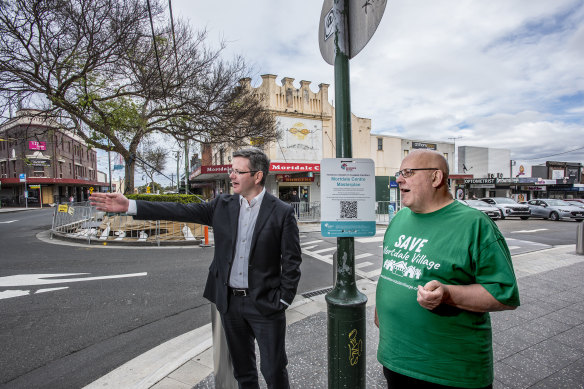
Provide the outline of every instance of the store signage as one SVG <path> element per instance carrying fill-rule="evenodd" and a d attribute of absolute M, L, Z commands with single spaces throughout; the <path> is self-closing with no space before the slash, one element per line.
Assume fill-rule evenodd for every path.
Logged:
<path fill-rule="evenodd" d="M 376 231 L 375 204 L 375 171 L 373 159 L 328 158 L 322 160 L 321 185 L 321 234 L 326 237 L 343 237 L 374 236 Z"/>
<path fill-rule="evenodd" d="M 33 166 L 37 166 L 50 167 L 51 165 L 51 161 L 46 159 L 29 159 L 29 164 Z"/>
<path fill-rule="evenodd" d="M 228 169 L 231 168 L 231 165 L 215 165 L 211 166 L 201 166 L 201 174 L 218 173 L 228 173 Z"/>
<path fill-rule="evenodd" d="M 296 177 L 289 175 L 280 174 L 276 175 L 276 180 L 279 182 L 314 182 L 314 177 Z"/>
<path fill-rule="evenodd" d="M 29 150 L 39 150 L 43 151 L 46 150 L 46 142 L 33 141 L 29 141 Z"/>
<path fill-rule="evenodd" d="M 437 149 L 437 145 L 435 144 L 420 142 L 412 142 L 412 148 L 415 149 L 428 149 L 435 150 Z"/>
<path fill-rule="evenodd" d="M 496 182 L 498 184 L 515 184 L 519 183 L 519 179 L 517 178 L 498 178 Z"/>
<path fill-rule="evenodd" d="M 26 174 L 19 174 L 19 181 L 22 182 L 26 182 Z"/>
<path fill-rule="evenodd" d="M 525 190 L 534 191 L 544 191 L 546 190 L 545 187 L 539 186 L 526 186 L 528 187 L 523 187 L 527 189 Z"/>
<path fill-rule="evenodd" d="M 464 183 L 467 184 L 490 184 L 494 185 L 496 180 L 495 178 L 479 178 L 475 179 L 464 179 Z"/>
<path fill-rule="evenodd" d="M 320 164 L 308 163 L 288 163 L 272 162 L 270 165 L 270 170 L 275 172 L 279 171 L 288 172 L 320 172 Z"/>

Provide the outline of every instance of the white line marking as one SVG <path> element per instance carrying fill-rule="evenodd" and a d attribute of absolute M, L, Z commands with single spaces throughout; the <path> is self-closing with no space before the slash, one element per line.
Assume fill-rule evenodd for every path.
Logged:
<path fill-rule="evenodd" d="M 358 255 L 357 256 L 356 254 L 355 259 L 359 259 L 368 257 L 374 255 L 370 253 L 363 253 Z"/>
<path fill-rule="evenodd" d="M 4 221 L 0 222 L 0 224 L 5 224 L 12 223 L 17 221 L 19 220 L 12 220 L 8 221 Z"/>
<path fill-rule="evenodd" d="M 306 252 L 306 250 L 310 250 L 318 246 L 314 245 L 312 246 L 306 247 L 302 247 L 302 252 Z"/>
<path fill-rule="evenodd" d="M 522 247 L 519 246 L 508 246 L 509 250 L 518 249 Z"/>
<path fill-rule="evenodd" d="M 12 298 L 22 296 L 29 295 L 30 291 L 28 290 L 6 290 L 8 291 L 4 291 L 0 292 L 0 301 L 1 299 L 5 299 Z"/>
<path fill-rule="evenodd" d="M 68 289 L 70 287 L 58 287 L 54 288 L 49 288 L 39 289 L 34 293 L 37 294 L 49 292 L 60 290 Z"/>
<path fill-rule="evenodd" d="M 146 276 L 146 272 L 141 273 L 136 273 L 116 275 L 91 277 L 79 278 L 69 278 L 53 279 L 56 277 L 64 277 L 88 274 L 90 273 L 73 273 L 51 274 L 25 274 L 2 277 L 0 277 L 0 287 L 8 287 L 29 286 L 51 284 L 71 283 L 74 282 L 99 280 Z"/>
<path fill-rule="evenodd" d="M 360 268 L 365 267 L 371 265 L 373 265 L 373 263 L 365 261 L 366 262 L 363 262 L 355 264 L 355 268 Z"/>
<path fill-rule="evenodd" d="M 356 242 L 362 243 L 381 242 L 383 241 L 384 237 L 385 236 L 374 236 L 372 237 L 371 237 L 355 239 Z"/>
<path fill-rule="evenodd" d="M 334 246 L 332 247 L 331 247 L 323 249 L 318 250 L 313 252 L 314 253 L 322 253 L 324 252 L 336 250 L 337 248 L 338 247 Z"/>
<path fill-rule="evenodd" d="M 322 240 L 313 240 L 315 241 L 303 242 L 300 244 L 302 246 L 309 245 L 317 243 L 320 243 L 324 241 Z"/>
<path fill-rule="evenodd" d="M 548 231 L 548 229 L 544 228 L 543 229 L 525 230 L 511 231 L 511 233 L 528 233 L 544 231 Z"/>

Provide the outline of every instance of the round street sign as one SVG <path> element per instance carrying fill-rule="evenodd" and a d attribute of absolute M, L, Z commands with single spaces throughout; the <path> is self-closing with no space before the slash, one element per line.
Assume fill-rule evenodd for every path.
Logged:
<path fill-rule="evenodd" d="M 355 57 L 365 46 L 369 41 L 375 32 L 381 20 L 387 4 L 387 0 L 324 0 L 323 7 L 321 13 L 319 29 L 319 47 L 324 60 L 333 66 L 336 54 L 336 39 L 340 50 L 346 54 L 349 58 Z M 343 32 L 346 26 L 342 13 L 345 1 L 348 1 L 349 14 L 348 29 L 349 50 L 345 49 L 346 44 Z"/>

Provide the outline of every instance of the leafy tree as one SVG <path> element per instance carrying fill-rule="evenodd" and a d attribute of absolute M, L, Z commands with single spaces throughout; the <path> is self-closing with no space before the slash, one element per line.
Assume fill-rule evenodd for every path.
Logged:
<path fill-rule="evenodd" d="M 125 159 L 126 193 L 132 193 L 134 184 L 135 155 L 143 138 L 155 132 L 169 134 L 182 141 L 193 140 L 208 143 L 227 143 L 237 146 L 257 137 L 267 142 L 277 137 L 275 120 L 249 86 L 247 64 L 239 57 L 227 63 L 219 57 L 224 46 L 215 51 L 205 47 L 206 32 L 194 33 L 185 23 L 177 22 L 174 29 L 163 20 L 163 9 L 157 0 L 150 0 L 155 29 L 153 39 L 147 2 L 140 0 L 0 0 L 0 111 L 4 116 L 15 101 L 32 103 L 46 115 L 57 118 L 63 126 L 74 131 L 91 147 L 118 152 Z"/>

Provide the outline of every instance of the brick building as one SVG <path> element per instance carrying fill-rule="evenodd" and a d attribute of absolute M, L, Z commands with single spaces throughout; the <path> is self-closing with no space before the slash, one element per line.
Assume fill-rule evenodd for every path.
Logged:
<path fill-rule="evenodd" d="M 99 191 L 101 187 L 107 186 L 106 182 L 98 182 L 97 161 L 97 152 L 89 147 L 81 138 L 68 130 L 64 130 L 55 120 L 44 117 L 40 111 L 32 110 L 19 110 L 15 117 L 4 122 L 0 127 L 0 198 L 3 206 L 24 206 L 26 194 L 30 205 L 35 206 L 66 202 L 72 196 L 74 201 L 83 201 L 87 199 L 91 189 Z"/>

